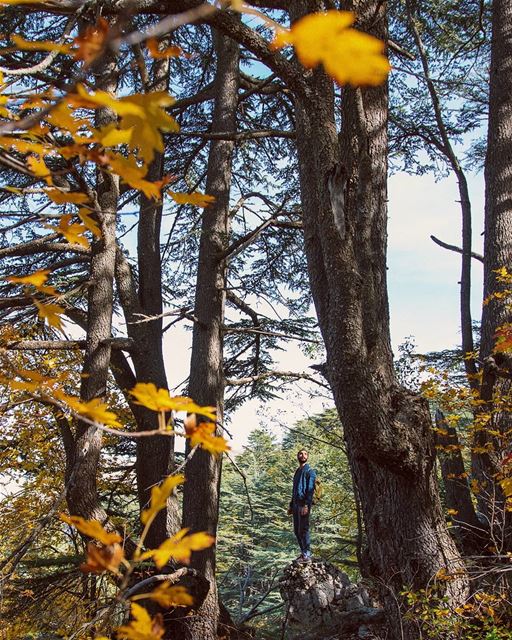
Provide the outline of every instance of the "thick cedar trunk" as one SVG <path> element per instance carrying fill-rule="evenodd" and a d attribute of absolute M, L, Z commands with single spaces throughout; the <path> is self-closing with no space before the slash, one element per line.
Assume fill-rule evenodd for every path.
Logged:
<path fill-rule="evenodd" d="M 206 192 L 215 197 L 215 202 L 204 210 L 201 234 L 194 312 L 197 320 L 194 326 L 189 387 L 189 394 L 198 404 L 216 406 L 219 424 L 223 419 L 224 378 L 223 369 L 223 332 L 227 262 L 221 256 L 228 246 L 229 226 L 229 201 L 234 141 L 220 140 L 211 143 L 208 165 Z M 217 529 L 221 459 L 199 449 L 186 467 L 183 502 L 183 526 L 195 531 L 204 530 L 215 536 Z M 217 60 L 215 84 L 216 97 L 211 131 L 235 131 L 239 77 L 239 46 L 233 40 L 214 32 Z M 199 640 L 216 639 L 219 619 L 219 608 L 215 574 L 215 547 L 203 551 L 195 553 L 192 558 L 192 566 L 203 574 L 211 583 L 210 592 L 195 617 L 188 624 L 190 637 Z"/>
<path fill-rule="evenodd" d="M 390 339 L 386 281 L 387 165 L 387 88 L 383 87 L 365 90 L 345 88 L 343 94 L 343 129 L 338 143 L 334 121 L 332 84 L 321 71 L 313 71 L 306 96 L 297 96 L 297 134 L 306 249 L 311 286 L 327 354 L 328 376 L 344 428 L 349 457 L 361 501 L 368 543 L 364 570 L 385 586 L 382 595 L 392 621 L 395 637 L 417 638 L 415 625 L 399 621 L 396 608 L 398 594 L 405 587 L 414 589 L 425 588 L 441 568 L 450 572 L 462 570 L 460 557 L 448 533 L 441 508 L 434 469 L 435 447 L 427 402 L 398 386 L 394 373 Z M 346 165 L 349 177 L 345 198 L 345 237 L 341 238 L 335 226 L 327 188 L 328 173 L 340 160 Z M 359 26 L 373 25 L 372 33 L 386 39 L 386 17 L 384 3 L 369 0 L 356 5 Z M 466 578 L 460 574 L 446 584 L 448 597 L 456 600 L 464 593 Z M 319 9 L 314 3 L 296 2 L 296 18 L 302 10 Z"/>
<path fill-rule="evenodd" d="M 506 266 L 510 270 L 512 263 L 512 6 L 508 0 L 494 0 L 492 7 L 492 32 L 488 137 L 485 170 L 485 228 L 484 251 L 484 299 L 490 299 L 483 307 L 480 358 L 484 364 L 481 391 L 481 399 L 485 401 L 481 411 L 490 414 L 490 419 L 483 429 L 476 431 L 474 440 L 477 447 L 487 447 L 487 453 L 477 452 L 473 453 L 473 472 L 479 483 L 478 507 L 493 529 L 494 545 L 502 553 L 512 549 L 512 513 L 506 511 L 502 492 L 496 477 L 501 471 L 500 462 L 503 455 L 502 444 L 504 440 L 489 435 L 488 430 L 505 434 L 512 426 L 510 410 L 501 410 L 499 402 L 510 398 L 511 390 L 510 380 L 506 380 L 495 374 L 501 368 L 511 375 L 510 353 L 506 356 L 495 351 L 495 333 L 499 327 L 512 321 L 509 298 L 491 297 L 495 294 L 508 287 L 497 280 L 496 270 Z"/>
<path fill-rule="evenodd" d="M 91 252 L 86 348 L 80 394 L 82 400 L 88 401 L 94 398 L 104 398 L 107 390 L 107 383 L 111 354 L 110 342 L 113 306 L 113 289 L 116 243 L 116 219 L 119 191 L 119 177 L 107 172 L 97 170 L 97 199 L 99 208 L 97 216 L 101 231 L 101 237 L 93 242 Z M 67 494 L 67 501 L 71 513 L 89 519 L 106 520 L 106 515 L 98 501 L 96 482 L 97 469 L 102 442 L 101 431 L 81 421 L 77 421 L 73 455 L 67 459 L 66 477 L 72 478 Z M 113 90 L 116 84 L 116 65 L 111 59 L 102 66 L 102 89 Z M 116 116 L 108 109 L 100 109 L 97 115 L 97 126 L 103 126 L 115 120 Z"/>

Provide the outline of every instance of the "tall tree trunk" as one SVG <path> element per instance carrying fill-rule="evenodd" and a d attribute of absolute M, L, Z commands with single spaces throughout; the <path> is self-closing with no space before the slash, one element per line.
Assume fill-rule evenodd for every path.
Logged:
<path fill-rule="evenodd" d="M 500 368 L 510 377 L 512 370 L 510 354 L 505 355 L 496 350 L 496 330 L 501 326 L 512 321 L 509 297 L 501 298 L 494 295 L 509 287 L 498 281 L 496 271 L 503 267 L 511 268 L 512 262 L 512 5 L 506 0 L 494 0 L 492 7 L 492 31 L 488 136 L 485 169 L 485 228 L 484 251 L 484 300 L 489 301 L 483 306 L 480 358 L 484 364 L 481 391 L 481 399 L 485 401 L 482 410 L 489 418 L 485 426 L 475 432 L 475 444 L 478 449 L 473 455 L 473 472 L 479 483 L 478 506 L 492 528 L 495 545 L 502 554 L 512 549 L 512 513 L 506 511 L 504 497 L 496 477 L 501 472 L 500 462 L 503 452 L 503 442 L 509 441 L 505 436 L 512 426 L 512 417 L 509 409 L 501 404 L 508 399 L 510 403 L 511 386 L 510 381 L 499 376 Z M 503 434 L 502 438 L 489 435 L 489 431 Z"/>
<path fill-rule="evenodd" d="M 160 239 L 163 203 L 154 201 L 141 194 L 138 233 L 138 312 L 155 319 L 140 324 L 141 316 L 132 317 L 130 328 L 136 344 L 132 357 L 138 382 L 152 382 L 159 388 L 168 388 L 163 354 L 162 313 L 163 309 L 162 294 L 162 275 Z M 137 459 L 136 466 L 139 503 L 141 510 L 146 508 L 151 496 L 151 487 L 161 482 L 163 478 L 171 473 L 174 467 L 174 439 L 168 436 L 156 436 L 137 439 Z M 171 495 L 166 509 L 159 512 L 148 534 L 147 545 L 152 548 L 159 546 L 164 539 L 177 532 L 179 525 L 178 504 L 175 497 Z M 164 91 L 168 90 L 169 59 L 154 61 L 151 76 L 151 91 Z M 143 409 L 137 416 L 138 431 L 158 429 L 158 417 L 155 412 Z M 153 181 L 162 179 L 164 171 L 164 162 L 162 154 L 157 154 L 148 171 L 147 179 Z"/>
<path fill-rule="evenodd" d="M 225 380 L 223 370 L 223 329 L 226 293 L 227 260 L 221 257 L 228 245 L 229 231 L 229 202 L 234 141 L 218 140 L 211 143 L 208 164 L 206 192 L 215 197 L 215 202 L 204 210 L 201 233 L 194 313 L 197 319 L 193 332 L 189 394 L 198 404 L 216 406 L 218 421 L 222 425 Z M 183 526 L 195 531 L 204 530 L 215 536 L 217 529 L 221 459 L 199 449 L 186 467 L 183 502 Z M 224 35 L 214 32 L 217 63 L 215 82 L 215 104 L 211 132 L 235 131 L 239 81 L 239 45 Z M 192 558 L 192 566 L 203 574 L 210 582 L 210 591 L 196 617 L 188 624 L 191 637 L 198 640 L 212 640 L 216 638 L 219 619 L 219 608 L 215 572 L 215 549 L 212 547 L 204 551 L 195 553 Z"/>
<path fill-rule="evenodd" d="M 108 172 L 97 170 L 96 187 L 98 207 L 97 216 L 102 235 L 92 243 L 90 270 L 90 282 L 88 302 L 87 337 L 80 396 L 82 400 L 87 401 L 97 398 L 103 399 L 106 395 L 111 353 L 110 343 L 113 307 L 113 287 L 116 245 L 116 220 L 119 192 L 119 177 Z M 96 481 L 97 469 L 102 443 L 102 432 L 78 419 L 76 429 L 73 456 L 67 460 L 66 477 L 72 478 L 67 494 L 67 501 L 71 513 L 89 519 L 106 520 L 106 515 L 98 500 Z M 101 89 L 114 90 L 117 82 L 117 67 L 113 59 L 108 59 L 101 67 Z M 116 120 L 115 114 L 107 108 L 97 111 L 97 126 L 104 126 Z"/>
<path fill-rule="evenodd" d="M 343 128 L 338 142 L 334 120 L 332 84 L 320 69 L 311 74 L 306 95 L 297 95 L 297 136 L 306 251 L 311 286 L 320 326 L 327 352 L 328 376 L 344 429 L 349 457 L 361 501 L 368 542 L 365 571 L 383 585 L 382 596 L 392 623 L 395 637 L 416 638 L 418 634 L 415 624 L 402 622 L 397 612 L 397 596 L 405 587 L 413 589 L 425 588 L 441 569 L 456 575 L 446 585 L 448 598 L 458 601 L 467 586 L 459 553 L 448 533 L 442 512 L 434 469 L 435 447 L 427 402 L 399 386 L 396 380 L 390 343 L 388 303 L 386 281 L 387 205 L 387 88 L 357 89 L 345 88 L 343 92 Z M 356 10 L 359 27 L 387 40 L 386 5 L 375 0 L 365 0 L 350 5 Z M 344 235 L 340 234 L 335 224 L 327 186 L 329 174 L 340 162 L 344 163 L 348 177 L 344 198 Z M 318 2 L 295 2 L 292 19 L 319 8 Z"/>

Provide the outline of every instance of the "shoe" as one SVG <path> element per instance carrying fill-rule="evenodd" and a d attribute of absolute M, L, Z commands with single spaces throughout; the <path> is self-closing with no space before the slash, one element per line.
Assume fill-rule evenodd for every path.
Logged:
<path fill-rule="evenodd" d="M 302 564 L 307 564 L 312 562 L 311 557 L 311 555 L 303 554 L 297 559 L 297 563 L 298 562 Z"/>

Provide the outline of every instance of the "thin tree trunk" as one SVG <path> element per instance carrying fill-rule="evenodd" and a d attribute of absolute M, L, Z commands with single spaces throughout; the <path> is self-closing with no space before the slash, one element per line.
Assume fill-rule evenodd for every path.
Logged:
<path fill-rule="evenodd" d="M 204 211 L 202 225 L 194 311 L 197 321 L 194 326 L 189 387 L 189 394 L 198 404 L 216 406 L 218 421 L 222 425 L 225 382 L 223 370 L 223 331 L 226 291 L 227 260 L 221 257 L 228 245 L 229 233 L 229 202 L 234 141 L 216 140 L 211 143 L 208 165 L 206 192 L 215 197 L 215 202 Z M 205 530 L 215 536 L 217 529 L 221 459 L 199 449 L 187 466 L 183 500 L 183 526 L 195 531 Z M 235 131 L 239 80 L 239 45 L 227 37 L 214 32 L 217 61 L 215 84 L 216 97 L 211 131 Z M 212 640 L 216 638 L 219 619 L 219 608 L 215 574 L 215 548 L 193 554 L 192 565 L 210 581 L 210 591 L 195 619 L 189 621 L 190 637 L 196 640 Z"/>
<path fill-rule="evenodd" d="M 481 555 L 489 544 L 489 531 L 485 524 L 479 521 L 474 506 L 457 431 L 447 423 L 441 410 L 437 409 L 435 418 L 436 422 L 436 445 L 445 492 L 446 507 L 454 512 L 451 517 L 456 527 L 452 531 L 465 555 Z"/>
<path fill-rule="evenodd" d="M 156 318 L 148 322 L 129 325 L 132 333 L 137 336 L 135 350 L 132 357 L 138 382 L 152 382 L 159 388 L 168 388 L 163 353 L 162 314 L 163 309 L 162 294 L 162 273 L 160 240 L 163 203 L 154 201 L 141 194 L 138 233 L 138 291 L 139 313 Z M 139 503 L 141 510 L 147 507 L 151 493 L 151 487 L 161 482 L 163 478 L 171 473 L 174 467 L 174 439 L 170 437 L 157 436 L 149 438 L 138 438 L 137 443 L 137 459 L 136 466 Z M 175 497 L 171 496 L 166 509 L 161 511 L 155 519 L 146 539 L 149 547 L 155 548 L 179 529 L 178 503 Z M 151 91 L 164 91 L 168 90 L 169 66 L 169 59 L 154 61 L 151 76 Z M 157 415 L 154 411 L 142 410 L 137 417 L 138 430 L 152 430 L 158 428 Z M 163 155 L 157 153 L 148 171 L 147 179 L 153 181 L 162 179 L 164 171 Z M 140 316 L 132 317 L 131 323 L 142 320 Z"/>

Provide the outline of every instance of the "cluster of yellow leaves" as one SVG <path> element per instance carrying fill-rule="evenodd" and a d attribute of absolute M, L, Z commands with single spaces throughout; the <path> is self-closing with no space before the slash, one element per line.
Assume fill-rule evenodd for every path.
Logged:
<path fill-rule="evenodd" d="M 132 619 L 129 624 L 118 627 L 117 632 L 118 637 L 127 640 L 160 640 L 164 633 L 164 629 L 161 614 L 152 618 L 145 609 L 135 603 L 131 603 L 131 615 Z"/>
<path fill-rule="evenodd" d="M 190 439 L 192 447 L 198 445 L 213 454 L 219 454 L 230 449 L 224 437 L 215 435 L 215 429 L 216 411 L 214 407 L 198 405 L 188 397 L 180 396 L 171 397 L 167 389 L 159 389 L 152 383 L 138 383 L 130 392 L 137 403 L 153 411 L 161 413 L 161 428 L 165 428 L 165 413 L 170 411 L 185 412 L 189 415 L 185 419 L 185 437 Z M 196 416 L 202 416 L 214 422 L 198 422 Z"/>
<path fill-rule="evenodd" d="M 12 377 L 0 377 L 0 381 L 7 384 L 10 388 L 30 393 L 51 401 L 57 401 L 61 406 L 65 405 L 72 411 L 95 422 L 114 427 L 121 426 L 116 414 L 109 410 L 106 404 L 96 397 L 89 401 L 82 401 L 77 397 L 66 394 L 60 386 L 67 375 L 66 371 L 54 378 L 48 377 L 35 370 L 18 369 L 15 373 L 22 380 L 17 380 Z"/>
<path fill-rule="evenodd" d="M 281 48 L 292 43 L 300 62 L 307 68 L 314 68 L 322 63 L 326 72 L 340 85 L 349 84 L 356 86 L 382 84 L 386 79 L 391 67 L 384 53 L 385 46 L 383 42 L 374 37 L 351 28 L 356 16 L 351 12 L 332 10 L 306 15 L 294 23 L 289 30 L 278 30 L 273 43 L 273 48 Z"/>
<path fill-rule="evenodd" d="M 129 393 L 136 399 L 136 403 L 154 411 L 171 411 L 193 413 L 198 413 L 207 417 L 212 420 L 216 420 L 215 408 L 207 406 L 200 406 L 193 402 L 190 398 L 183 396 L 176 396 L 172 397 L 167 389 L 159 389 L 152 383 L 138 383 Z"/>
<path fill-rule="evenodd" d="M 192 551 L 197 551 L 205 549 L 211 546 L 214 542 L 214 537 L 204 532 L 200 532 L 187 535 L 189 530 L 186 528 L 180 530 L 177 534 L 163 542 L 158 549 L 148 550 L 141 555 L 141 559 L 152 558 L 159 569 L 167 564 L 171 558 L 184 564 L 189 564 Z"/>

